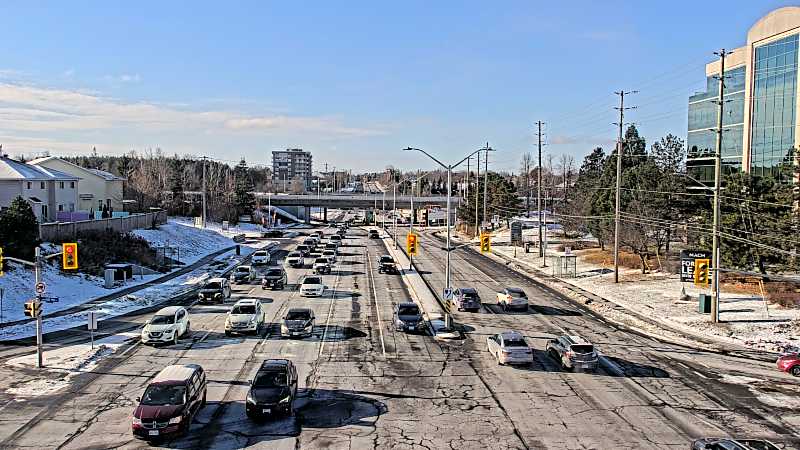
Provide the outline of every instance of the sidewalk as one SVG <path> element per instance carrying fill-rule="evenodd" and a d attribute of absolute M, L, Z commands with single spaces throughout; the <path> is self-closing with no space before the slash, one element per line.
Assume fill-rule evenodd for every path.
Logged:
<path fill-rule="evenodd" d="M 589 264 L 578 259 L 578 273 L 576 278 L 558 278 L 551 276 L 551 268 L 543 269 L 538 254 L 517 250 L 515 259 L 513 247 L 493 246 L 491 256 L 515 269 L 534 276 L 538 280 L 568 296 L 580 301 L 587 307 L 606 318 L 656 336 L 694 347 L 699 343 L 716 350 L 745 349 L 776 353 L 790 351 L 800 346 L 800 310 L 780 308 L 776 305 L 768 305 L 757 295 L 723 293 L 720 303 L 721 324 L 713 324 L 709 314 L 699 314 L 697 296 L 704 291 L 689 283 L 682 283 L 677 275 L 663 273 L 642 275 L 640 270 L 620 269 L 621 283 L 613 283 L 613 273 L 606 268 Z M 691 296 L 691 300 L 680 300 L 682 288 Z"/>

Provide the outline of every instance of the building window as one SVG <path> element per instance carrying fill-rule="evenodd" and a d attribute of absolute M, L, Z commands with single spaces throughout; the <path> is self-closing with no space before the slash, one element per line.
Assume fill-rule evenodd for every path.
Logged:
<path fill-rule="evenodd" d="M 31 189 L 32 187 L 32 183 L 30 182 L 26 182 L 26 187 L 27 189 Z"/>
<path fill-rule="evenodd" d="M 70 203 L 69 206 L 69 210 L 70 212 L 74 212 L 75 210 L 75 205 L 74 203 Z"/>
<path fill-rule="evenodd" d="M 63 205 L 61 204 L 58 205 L 58 210 L 59 212 L 63 212 Z"/>
<path fill-rule="evenodd" d="M 64 189 L 65 188 L 65 184 L 62 180 L 62 182 L 59 182 L 59 187 L 60 189 Z"/>
<path fill-rule="evenodd" d="M 40 183 L 40 189 L 45 189 L 45 183 L 46 182 L 42 181 Z"/>
<path fill-rule="evenodd" d="M 75 187 L 75 183 L 76 182 L 72 181 L 70 183 L 70 189 L 74 189 Z"/>
<path fill-rule="evenodd" d="M 102 209 L 103 205 L 103 201 L 102 200 L 98 200 L 98 210 Z"/>
<path fill-rule="evenodd" d="M 48 209 L 47 205 L 41 205 L 41 214 L 43 219 L 47 219 L 48 217 Z"/>
<path fill-rule="evenodd" d="M 798 35 L 793 35 L 755 48 L 753 71 L 753 97 L 751 127 L 751 158 L 750 165 L 751 173 L 757 176 L 777 175 L 779 166 L 791 161 L 795 135 L 798 53 Z"/>

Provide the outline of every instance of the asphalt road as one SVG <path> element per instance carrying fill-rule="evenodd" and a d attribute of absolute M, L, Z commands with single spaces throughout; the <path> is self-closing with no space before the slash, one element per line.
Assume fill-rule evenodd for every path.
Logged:
<path fill-rule="evenodd" d="M 797 417 L 791 408 L 766 405 L 746 385 L 720 382 L 719 375 L 757 378 L 776 391 L 764 394 L 797 396 L 798 384 L 765 363 L 694 351 L 654 341 L 612 326 L 580 310 L 566 300 L 497 264 L 465 251 L 454 252 L 455 282 L 474 285 L 488 304 L 479 314 L 455 313 L 468 332 L 464 341 L 441 343 L 428 336 L 398 333 L 390 326 L 393 306 L 410 298 L 398 275 L 378 274 L 374 262 L 385 250 L 380 240 L 369 240 L 363 230 L 351 230 L 332 273 L 323 277 L 328 289 L 322 298 L 301 298 L 296 290 L 266 291 L 256 285 L 236 286 L 233 298 L 226 305 L 190 305 L 192 335 L 175 346 L 151 347 L 133 343 L 102 362 L 95 371 L 75 377 L 69 389 L 44 397 L 0 395 L 0 448 L 142 448 L 148 445 L 132 438 L 130 431 L 131 412 L 150 379 L 164 366 L 177 363 L 201 363 L 209 379 L 208 402 L 185 437 L 161 444 L 165 448 L 355 448 L 567 448 L 687 448 L 690 438 L 705 434 L 745 434 L 769 437 L 786 443 L 793 438 Z M 568 328 L 590 338 L 630 376 L 563 372 L 540 350 L 532 368 L 498 367 L 485 350 L 485 335 L 504 329 L 520 330 L 539 351 L 547 338 Z M 294 415 L 260 423 L 250 422 L 243 411 L 247 384 L 262 359 L 289 358 L 297 364 L 301 378 Z M 224 318 L 232 302 L 239 298 L 260 298 L 271 326 L 260 336 L 224 336 Z M 317 320 L 313 337 L 300 340 L 280 339 L 277 322 L 286 310 L 294 306 L 313 307 Z M 506 282 L 525 288 L 536 307 L 528 314 L 503 314 L 494 305 L 494 290 Z M 418 261 L 432 284 L 441 286 L 444 253 L 425 236 Z M 0 391 L 19 380 L 43 376 L 32 370 L 11 372 L 1 369 Z M 311 269 L 287 269 L 292 286 Z"/>

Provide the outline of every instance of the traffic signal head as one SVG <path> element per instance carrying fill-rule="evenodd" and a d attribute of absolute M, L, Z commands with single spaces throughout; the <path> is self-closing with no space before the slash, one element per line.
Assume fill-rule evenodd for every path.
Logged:
<path fill-rule="evenodd" d="M 0 276 L 2 276 L 4 275 L 4 271 L 3 250 L 1 246 L 0 249 Z"/>
<path fill-rule="evenodd" d="M 38 317 L 41 312 L 41 304 L 35 300 L 31 300 L 24 304 L 24 312 L 25 316 L 34 318 Z"/>
<path fill-rule="evenodd" d="M 407 236 L 407 252 L 409 256 L 412 256 L 417 254 L 417 238 L 416 234 L 410 233 Z"/>
<path fill-rule="evenodd" d="M 63 269 L 68 270 L 73 270 L 78 268 L 78 262 L 77 243 L 62 243 L 62 265 Z"/>
<path fill-rule="evenodd" d="M 694 276 L 694 283 L 697 285 L 709 285 L 711 281 L 710 270 L 710 259 L 695 259 Z"/>
<path fill-rule="evenodd" d="M 491 251 L 491 238 L 489 234 L 487 233 L 483 233 L 480 237 L 480 250 L 482 253 L 486 253 Z"/>

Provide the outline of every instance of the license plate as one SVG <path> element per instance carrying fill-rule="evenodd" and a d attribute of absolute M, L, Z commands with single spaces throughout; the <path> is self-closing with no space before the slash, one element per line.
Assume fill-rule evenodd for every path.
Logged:
<path fill-rule="evenodd" d="M 271 413 L 271 409 L 262 409 L 262 413 L 266 414 L 270 414 Z"/>
<path fill-rule="evenodd" d="M 158 436 L 159 434 L 159 430 L 149 430 L 148 434 L 151 436 Z"/>

